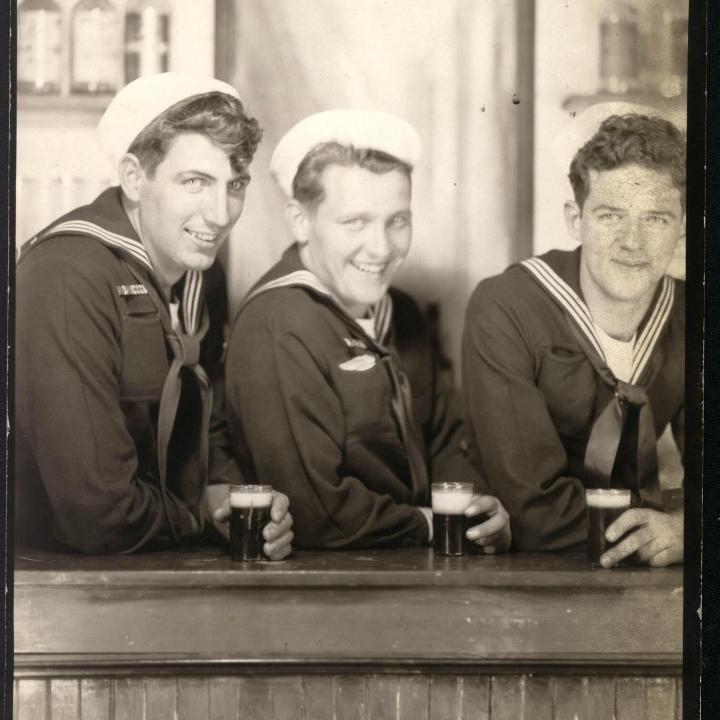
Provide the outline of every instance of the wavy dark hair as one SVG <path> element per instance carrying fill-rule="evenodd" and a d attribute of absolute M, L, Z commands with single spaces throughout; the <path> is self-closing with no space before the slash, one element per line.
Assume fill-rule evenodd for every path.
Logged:
<path fill-rule="evenodd" d="M 609 170 L 628 164 L 635 164 L 669 174 L 675 187 L 681 191 L 684 203 L 686 180 L 686 159 L 685 136 L 675 125 L 659 117 L 651 117 L 639 114 L 612 115 L 604 120 L 595 134 L 575 155 L 570 166 L 569 178 L 577 204 L 581 209 L 588 195 L 591 170 Z"/>
<path fill-rule="evenodd" d="M 317 144 L 306 154 L 297 169 L 292 186 L 294 198 L 313 212 L 325 197 L 325 190 L 320 180 L 322 172 L 330 165 L 338 165 L 346 167 L 357 166 L 377 174 L 384 174 L 393 170 L 401 170 L 411 180 L 412 166 L 387 153 L 377 150 L 346 145 L 332 141 Z"/>
<path fill-rule="evenodd" d="M 160 114 L 137 135 L 127 151 L 137 157 L 146 173 L 151 177 L 167 153 L 171 143 L 178 135 L 186 133 L 198 133 L 206 136 L 214 143 L 228 152 L 233 169 L 241 173 L 250 163 L 262 137 L 262 131 L 256 119 L 247 115 L 241 102 L 233 96 L 219 92 L 210 92 L 189 97 L 173 105 Z"/>

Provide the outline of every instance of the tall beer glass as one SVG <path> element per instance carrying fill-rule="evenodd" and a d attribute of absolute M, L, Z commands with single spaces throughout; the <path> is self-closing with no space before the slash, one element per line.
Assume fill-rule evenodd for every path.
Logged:
<path fill-rule="evenodd" d="M 231 485 L 230 490 L 230 543 L 231 559 L 241 561 L 255 561 L 263 559 L 262 547 L 264 543 L 263 530 L 270 520 L 270 514 L 272 502 L 272 485 Z"/>
<path fill-rule="evenodd" d="M 433 546 L 436 554 L 448 556 L 458 556 L 471 554 L 472 542 L 466 538 L 466 534 L 471 518 L 467 518 L 464 513 L 466 509 L 471 503 L 473 495 L 473 483 L 449 482 L 447 483 L 433 483 L 431 487 L 433 519 Z"/>
<path fill-rule="evenodd" d="M 619 489 L 586 489 L 586 497 L 588 532 L 587 548 L 588 552 L 588 560 L 591 566 L 596 567 L 600 566 L 600 558 L 610 546 L 605 537 L 606 529 L 631 506 L 631 490 Z"/>

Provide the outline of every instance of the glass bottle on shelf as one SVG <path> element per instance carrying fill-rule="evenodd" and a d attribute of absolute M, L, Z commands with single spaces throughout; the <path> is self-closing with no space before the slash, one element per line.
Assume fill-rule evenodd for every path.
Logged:
<path fill-rule="evenodd" d="M 125 82 L 127 83 L 141 76 L 168 71 L 170 12 L 169 3 L 165 0 L 128 0 L 125 17 Z"/>
<path fill-rule="evenodd" d="M 37 94 L 51 94 L 60 92 L 62 61 L 61 51 L 62 39 L 61 13 L 58 4 L 52 0 L 26 0 L 18 7 L 17 72 L 18 89 L 20 93 Z"/>
<path fill-rule="evenodd" d="M 617 0 L 607 3 L 600 21 L 600 69 L 601 89 L 607 92 L 618 94 L 626 93 L 637 89 L 640 81 L 640 49 L 641 45 L 640 26 L 637 9 L 628 0 Z"/>
<path fill-rule="evenodd" d="M 122 50 L 121 46 L 122 40 L 119 14 L 114 5 L 108 0 L 80 0 L 73 9 L 72 18 L 71 91 L 78 94 L 106 94 L 113 93 L 119 88 L 120 82 Z"/>
<path fill-rule="evenodd" d="M 688 20 L 688 4 L 686 0 L 676 0 L 664 4 L 660 29 L 660 47 L 662 51 L 660 58 L 660 72 L 658 80 L 658 89 L 662 95 L 669 98 L 678 96 L 685 92 L 687 87 Z"/>

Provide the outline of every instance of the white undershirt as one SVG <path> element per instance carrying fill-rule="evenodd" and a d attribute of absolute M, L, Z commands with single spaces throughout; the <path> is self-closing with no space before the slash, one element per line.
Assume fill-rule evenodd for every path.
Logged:
<path fill-rule="evenodd" d="M 376 339 L 375 334 L 375 323 L 373 318 L 356 318 L 355 320 L 360 326 L 366 334 L 374 340 Z"/>
<path fill-rule="evenodd" d="M 624 341 L 613 338 L 606 333 L 595 323 L 595 328 L 598 339 L 605 355 L 606 363 L 618 380 L 629 382 L 632 374 L 633 354 L 636 334 L 628 341 Z"/>
<path fill-rule="evenodd" d="M 179 301 L 169 302 L 169 309 L 171 320 L 171 325 L 173 329 L 177 332 L 180 328 L 179 311 Z"/>

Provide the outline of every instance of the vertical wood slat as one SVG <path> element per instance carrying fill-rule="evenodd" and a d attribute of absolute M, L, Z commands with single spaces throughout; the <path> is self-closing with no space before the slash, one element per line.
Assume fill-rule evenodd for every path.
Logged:
<path fill-rule="evenodd" d="M 430 681 L 430 716 L 433 718 L 462 718 L 462 687 L 463 683 L 462 679 L 454 676 L 441 676 L 433 676 Z"/>
<path fill-rule="evenodd" d="M 107 679 L 83 679 L 80 683 L 80 714 L 81 720 L 109 720 L 111 709 L 111 682 Z"/>
<path fill-rule="evenodd" d="M 429 677 L 414 676 L 407 678 L 402 678 L 398 680 L 398 720 L 428 720 L 429 704 Z"/>
<path fill-rule="evenodd" d="M 590 677 L 587 682 L 587 695 L 586 700 L 587 720 L 614 720 L 615 714 L 615 680 L 612 678 L 594 678 Z"/>
<path fill-rule="evenodd" d="M 460 688 L 459 686 L 462 712 L 462 720 L 490 720 L 491 682 L 487 677 L 467 675 L 461 678 Z"/>
<path fill-rule="evenodd" d="M 366 678 L 361 676 L 336 676 L 333 680 L 333 707 L 336 720 L 369 720 L 368 688 Z M 307 720 L 312 720 L 312 716 L 307 713 Z"/>
<path fill-rule="evenodd" d="M 50 718 L 53 720 L 77 720 L 80 716 L 80 700 L 79 683 L 77 679 L 52 679 L 50 682 Z"/>
<path fill-rule="evenodd" d="M 553 720 L 552 715 L 553 711 L 552 696 L 552 683 L 546 678 L 525 677 L 522 695 L 522 720 Z"/>
<path fill-rule="evenodd" d="M 333 676 L 307 676 L 304 680 L 304 714 L 306 720 L 334 720 L 334 702 L 335 684 Z"/>
<path fill-rule="evenodd" d="M 273 720 L 303 720 L 303 695 L 304 689 L 302 677 L 283 677 L 274 679 L 271 686 L 272 716 Z"/>
<path fill-rule="evenodd" d="M 125 678 L 116 678 L 113 683 L 113 716 L 114 720 L 134 720 L 145 717 L 144 712 L 145 688 L 143 679 Z"/>
<path fill-rule="evenodd" d="M 13 720 L 18 720 L 19 711 L 18 694 L 18 680 L 14 678 L 13 685 L 13 693 L 12 702 L 13 716 Z"/>
<path fill-rule="evenodd" d="M 523 678 L 518 676 L 499 676 L 491 678 L 490 689 L 490 720 L 517 720 L 522 717 L 522 690 L 521 685 Z"/>
<path fill-rule="evenodd" d="M 616 681 L 616 693 L 615 720 L 638 720 L 645 717 L 645 678 L 618 678 Z"/>
<path fill-rule="evenodd" d="M 393 676 L 372 676 L 368 678 L 367 687 L 368 715 L 369 720 L 397 720 L 398 716 L 398 696 L 397 677 Z"/>
<path fill-rule="evenodd" d="M 210 720 L 240 720 L 239 697 L 240 679 L 231 677 L 212 677 L 209 681 Z"/>
<path fill-rule="evenodd" d="M 240 717 L 244 720 L 265 720 L 273 716 L 272 715 L 271 680 L 265 677 L 258 676 L 254 677 L 243 678 L 240 687 Z"/>
<path fill-rule="evenodd" d="M 177 702 L 177 680 L 174 678 L 170 679 L 162 678 L 149 678 L 145 680 L 145 702 L 146 718 L 154 720 L 176 720 Z"/>
<path fill-rule="evenodd" d="M 21 679 L 18 684 L 18 688 L 17 699 L 19 708 L 18 711 L 18 720 L 49 720 L 49 706 L 48 681 L 44 680 L 26 679 Z"/>
<path fill-rule="evenodd" d="M 556 678 L 553 684 L 553 703 L 554 711 L 553 720 L 587 720 L 586 703 L 586 681 L 582 678 L 571 677 L 567 678 Z"/>
<path fill-rule="evenodd" d="M 682 720 L 683 716 L 683 684 L 682 677 L 676 679 L 676 720 Z"/>
<path fill-rule="evenodd" d="M 648 678 L 646 681 L 646 720 L 675 720 L 676 716 L 676 697 L 675 680 L 667 678 Z"/>
<path fill-rule="evenodd" d="M 204 678 L 179 678 L 177 686 L 177 720 L 209 720 L 209 715 L 210 709 L 208 681 Z"/>

